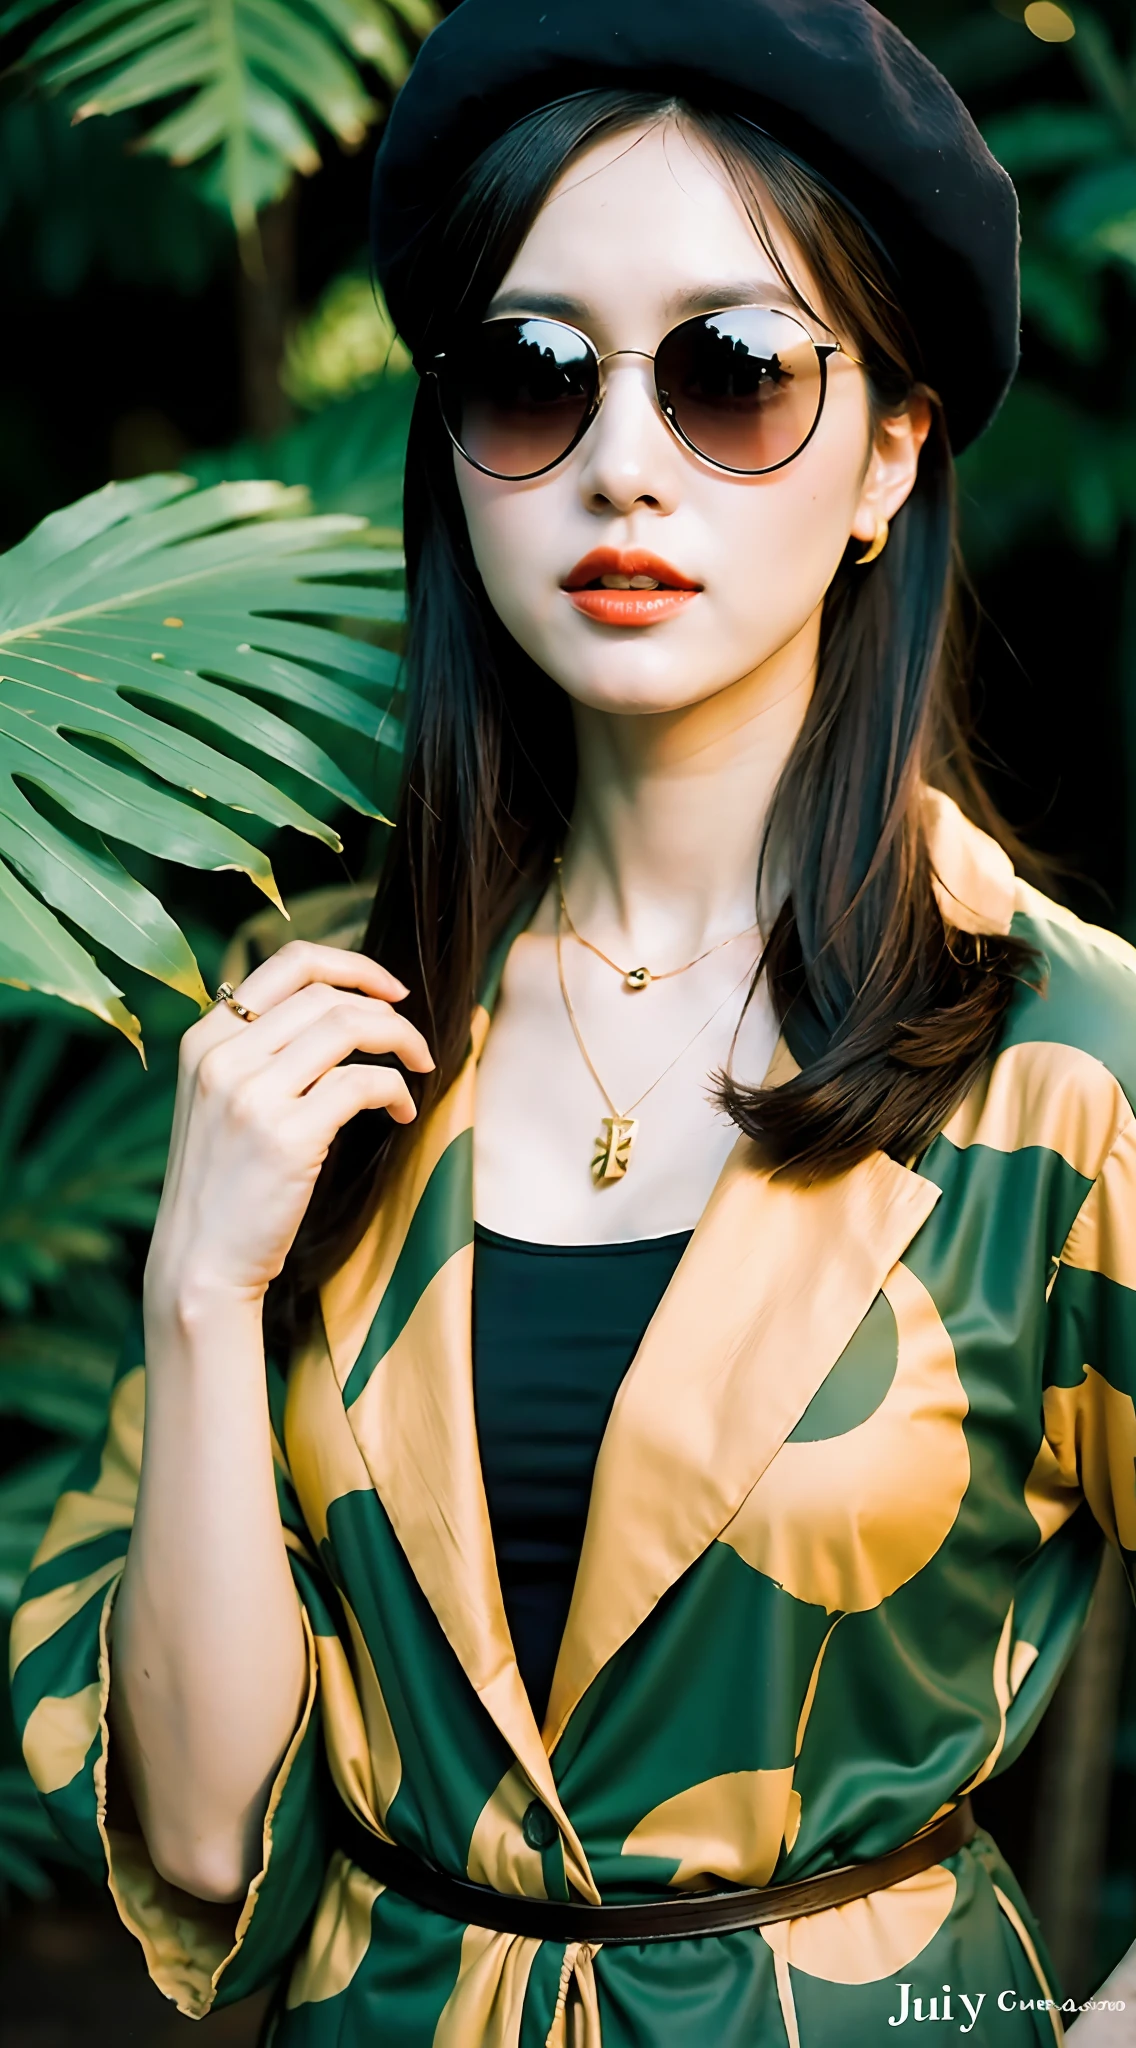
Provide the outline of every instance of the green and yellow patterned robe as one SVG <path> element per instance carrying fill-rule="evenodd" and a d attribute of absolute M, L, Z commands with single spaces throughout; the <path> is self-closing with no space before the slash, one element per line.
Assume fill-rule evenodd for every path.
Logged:
<path fill-rule="evenodd" d="M 1002 853 L 933 794 L 927 811 L 941 905 L 957 927 L 1020 933 L 1044 956 L 1045 990 L 1021 988 L 993 1066 L 914 1167 L 876 1154 L 836 1181 L 804 1190 L 769 1179 L 740 1139 L 620 1390 L 600 1453 L 578 1578 L 544 1729 L 537 1727 L 514 1659 L 499 1590 L 476 1438 L 471 1369 L 473 1060 L 428 1122 L 368 1237 L 325 1294 L 319 1339 L 271 1382 L 281 1513 L 311 1650 L 308 1704 L 270 1795 L 261 1868 L 240 1907 L 202 1906 L 158 1877 L 143 1842 L 107 1813 L 108 1622 L 130 1530 L 143 1420 L 144 1366 L 131 1356 L 114 1393 L 108 1433 L 59 1502 L 13 1628 L 14 1699 L 28 1765 L 61 1831 L 100 1866 L 159 1986 L 190 2016 L 278 1981 L 275 2048 L 820 2048 L 872 2048 L 903 2036 L 886 2022 L 949 1991 L 960 2027 L 981 1997 L 969 2041 L 1011 2048 L 1061 2039 L 1037 1937 L 1015 1881 L 986 1837 L 916 1878 L 844 1907 L 758 1931 L 644 1947 L 568 1947 L 461 1927 L 386 1892 L 333 1848 L 331 1809 L 338 1795 L 368 1824 L 455 1874 L 526 1896 L 619 1901 L 684 1887 L 798 1878 L 890 1850 L 1019 1753 L 1042 1713 L 1085 1617 L 1103 1538 L 1136 1553 L 1136 954 L 1018 883 Z"/>

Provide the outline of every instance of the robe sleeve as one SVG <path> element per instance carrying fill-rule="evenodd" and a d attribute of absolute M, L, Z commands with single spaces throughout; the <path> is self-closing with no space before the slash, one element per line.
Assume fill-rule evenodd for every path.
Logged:
<path fill-rule="evenodd" d="M 139 1941 L 153 1982 L 188 2017 L 197 2018 L 276 1979 L 316 1903 L 327 1859 L 315 1658 L 309 1612 L 321 1610 L 320 1580 L 274 1431 L 278 1501 L 304 1620 L 309 1675 L 304 1709 L 272 1786 L 263 1828 L 262 1863 L 243 1900 L 228 1904 L 204 1903 L 170 1884 L 157 1873 L 136 1823 L 118 1811 L 111 1755 L 107 1708 L 110 1688 L 109 1622 L 130 1536 L 141 1458 L 145 1381 L 139 1330 L 128 1342 L 112 1395 L 105 1438 L 85 1454 L 63 1493 L 35 1558 L 12 1625 L 12 1703 L 26 1763 L 51 1818 L 93 1876 L 106 1876 L 122 1920 Z M 269 1367 L 270 1401 L 276 1415 L 283 1400 L 283 1373 Z"/>
<path fill-rule="evenodd" d="M 1079 1489 L 1103 1533 L 1119 1549 L 1130 1583 L 1136 1591 L 1136 1123 L 1129 1123 L 1117 1138 L 1079 1210 L 1060 1255 L 1052 1288 L 1044 1402 L 1044 1441 L 1036 1475 L 1041 1493 L 1055 1499 Z"/>

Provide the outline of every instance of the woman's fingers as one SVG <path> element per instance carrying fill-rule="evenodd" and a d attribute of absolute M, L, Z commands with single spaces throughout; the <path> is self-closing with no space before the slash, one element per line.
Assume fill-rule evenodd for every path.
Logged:
<path fill-rule="evenodd" d="M 290 1120 L 298 1133 L 305 1132 L 326 1150 L 340 1128 L 364 1110 L 383 1109 L 398 1123 L 407 1124 L 415 1120 L 416 1108 L 404 1078 L 394 1069 L 355 1065 L 335 1067 L 315 1083 L 290 1112 Z"/>
<path fill-rule="evenodd" d="M 395 1056 L 411 1071 L 430 1072 L 435 1065 L 420 1032 L 386 1004 L 344 996 L 264 1062 L 254 1061 L 261 1082 L 276 1095 L 296 1096 L 305 1092 L 326 1073 L 356 1052 Z M 255 1049 L 250 1042 L 240 1063 L 247 1073 L 253 1064 Z"/>
<path fill-rule="evenodd" d="M 232 1043 L 237 1064 L 259 1066 L 269 1055 L 282 1053 L 308 1030 L 333 1014 L 345 1022 L 352 1017 L 360 1030 L 368 1034 L 381 1027 L 376 1020 L 384 1020 L 386 1030 L 399 1033 L 398 1045 L 376 1047 L 360 1036 L 359 1049 L 406 1051 L 406 1063 L 417 1070 L 429 1071 L 433 1062 L 423 1036 L 386 1001 L 328 984 L 310 984 L 257 1018 L 255 1024 L 246 1024 L 235 1034 L 226 1031 L 224 1043 Z"/>
<path fill-rule="evenodd" d="M 262 1014 L 310 984 L 322 983 L 359 991 L 365 995 L 389 1002 L 401 1001 L 409 992 L 403 984 L 378 963 L 359 953 L 303 941 L 291 941 L 256 968 L 241 983 L 234 993 L 243 1006 Z"/>
<path fill-rule="evenodd" d="M 267 962 L 239 986 L 238 1000 L 257 1013 L 253 1022 L 240 1018 L 222 1001 L 205 1014 L 182 1038 L 181 1069 L 190 1080 L 204 1061 L 221 1047 L 231 1047 L 234 1065 L 247 1071 L 296 1038 L 306 1025 L 342 1003 L 356 1003 L 364 1014 L 374 1006 L 390 1016 L 389 1002 L 405 996 L 404 986 L 375 963 L 338 949 L 297 945 L 282 950 L 293 955 L 287 983 L 276 981 L 280 999 L 268 1003 L 271 988 L 257 980 L 275 961 Z M 406 1063 L 427 1072 L 432 1063 L 424 1040 L 417 1034 L 419 1049 Z M 297 971 L 303 966 L 320 968 L 320 976 L 293 986 Z M 356 994 L 364 980 L 373 985 Z M 397 991 L 397 997 L 384 994 L 387 989 Z"/>

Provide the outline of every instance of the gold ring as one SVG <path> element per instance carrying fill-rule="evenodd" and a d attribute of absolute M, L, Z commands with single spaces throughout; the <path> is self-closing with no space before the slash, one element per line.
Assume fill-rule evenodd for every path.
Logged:
<path fill-rule="evenodd" d="M 223 1003 L 242 1021 L 251 1022 L 256 1021 L 259 1014 L 243 1005 L 237 998 L 230 983 L 222 981 L 216 993 L 215 1004 Z"/>

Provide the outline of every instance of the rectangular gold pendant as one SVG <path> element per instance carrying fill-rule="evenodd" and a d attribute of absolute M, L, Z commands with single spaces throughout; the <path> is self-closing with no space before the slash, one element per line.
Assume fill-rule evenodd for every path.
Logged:
<path fill-rule="evenodd" d="M 631 1150 L 638 1127 L 637 1120 L 627 1117 L 605 1117 L 602 1121 L 602 1129 L 595 1141 L 596 1148 L 591 1167 L 592 1176 L 597 1185 L 622 1179 L 628 1171 Z"/>

